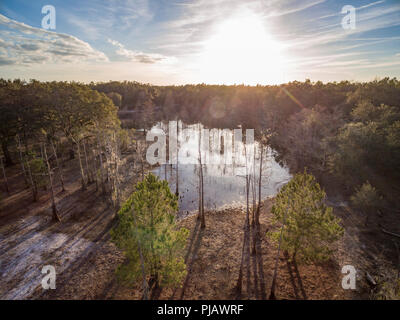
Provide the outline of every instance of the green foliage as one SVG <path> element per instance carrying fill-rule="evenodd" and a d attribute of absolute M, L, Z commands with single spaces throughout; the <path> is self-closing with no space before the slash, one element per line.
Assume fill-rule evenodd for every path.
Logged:
<path fill-rule="evenodd" d="M 119 278 L 129 283 L 135 282 L 142 277 L 142 268 L 139 247 L 143 257 L 143 265 L 147 279 L 154 279 L 162 286 L 172 287 L 178 286 L 186 274 L 186 266 L 182 257 L 188 235 L 188 230 L 183 228 L 177 230 L 175 214 L 178 209 L 177 197 L 170 190 L 167 182 L 162 180 L 150 173 L 145 177 L 144 181 L 138 183 L 134 192 L 119 211 L 119 223 L 111 232 L 112 240 L 124 253 L 128 260 L 127 264 L 120 266 L 117 272 Z"/>
<path fill-rule="evenodd" d="M 133 144 L 135 142 L 134 137 L 135 130 L 133 129 L 122 129 L 118 130 L 118 137 L 117 139 L 119 143 L 119 150 L 121 150 L 121 152 L 126 152 Z"/>
<path fill-rule="evenodd" d="M 42 158 L 40 158 L 36 157 L 34 153 L 29 153 L 28 156 L 29 158 L 28 163 L 30 167 L 33 181 L 35 183 L 36 187 L 45 187 L 47 184 L 47 172 L 46 165 Z"/>
<path fill-rule="evenodd" d="M 349 176 L 354 178 L 354 183 L 358 183 L 368 178 L 373 171 L 388 172 L 390 171 L 393 176 L 398 177 L 400 153 L 400 128 L 399 124 L 400 118 L 400 112 L 396 107 L 392 107 L 385 105 L 375 106 L 367 101 L 360 101 L 353 110 L 351 114 L 353 120 L 342 127 L 337 135 L 334 139 L 334 143 L 336 147 L 330 158 L 330 165 L 332 172 L 347 180 Z"/>
<path fill-rule="evenodd" d="M 111 93 L 107 93 L 107 96 L 113 101 L 114 105 L 118 107 L 119 109 L 121 106 L 122 101 L 122 97 L 119 93 L 113 92 L 109 92 Z"/>
<path fill-rule="evenodd" d="M 382 203 L 382 197 L 378 193 L 376 189 L 367 181 L 359 188 L 357 188 L 355 193 L 351 197 L 351 202 L 354 207 L 358 209 L 367 214 L 371 213 L 378 209 Z"/>
<path fill-rule="evenodd" d="M 339 224 L 340 220 L 333 215 L 331 207 L 327 207 L 324 203 L 326 195 L 312 175 L 306 172 L 296 174 L 289 183 L 284 186 L 276 197 L 272 210 L 273 216 L 273 223 L 278 226 L 284 225 L 281 247 L 291 255 L 304 262 L 317 261 L 327 260 L 332 252 L 331 244 L 337 240 L 342 236 L 344 231 Z M 268 236 L 276 242 L 279 241 L 281 231 L 280 229 L 274 232 L 269 232 Z"/>

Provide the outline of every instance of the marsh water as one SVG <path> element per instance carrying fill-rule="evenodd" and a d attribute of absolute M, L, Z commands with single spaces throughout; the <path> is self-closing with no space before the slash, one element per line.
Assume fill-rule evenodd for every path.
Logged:
<path fill-rule="evenodd" d="M 212 163 L 202 163 L 203 172 L 204 198 L 204 205 L 206 209 L 221 209 L 227 207 L 236 207 L 245 205 L 246 201 L 246 169 L 248 174 L 253 174 L 255 178 L 255 190 L 258 190 L 258 184 L 260 157 L 259 152 L 255 151 L 251 159 L 255 167 L 239 165 L 233 161 L 226 161 L 227 155 L 222 152 L 216 152 L 213 154 L 214 160 Z M 197 138 L 191 140 L 184 138 L 179 143 L 178 164 L 162 164 L 152 172 L 161 178 L 167 180 L 173 193 L 178 189 L 179 199 L 179 209 L 182 216 L 198 210 L 199 184 L 199 174 L 200 166 L 197 161 L 185 161 L 191 163 L 186 163 L 180 160 L 182 156 L 181 149 L 186 153 L 191 151 L 195 155 L 199 144 L 194 143 Z M 276 195 L 280 188 L 290 180 L 291 176 L 287 167 L 281 165 L 275 160 L 276 152 L 272 149 L 268 147 L 264 147 L 264 151 L 262 165 L 262 182 L 261 195 L 262 199 Z M 180 123 L 180 129 L 189 129 L 189 138 L 193 138 L 200 130 L 205 129 L 201 124 L 187 125 Z M 247 139 L 239 140 L 232 151 L 233 157 L 236 152 L 243 152 L 246 143 L 248 149 Z M 168 124 L 164 123 L 159 123 L 152 128 L 168 133 Z M 213 129 L 213 132 L 219 137 L 224 134 L 222 129 Z M 260 147 L 259 143 L 255 140 L 254 145 L 256 151 Z M 210 139 L 210 148 L 213 149 L 213 139 Z M 250 190 L 250 198 L 253 196 Z"/>

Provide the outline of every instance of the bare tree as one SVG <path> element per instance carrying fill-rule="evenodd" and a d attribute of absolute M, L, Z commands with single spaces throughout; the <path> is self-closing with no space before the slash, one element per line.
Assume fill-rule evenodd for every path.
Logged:
<path fill-rule="evenodd" d="M 247 149 L 245 145 L 245 152 L 246 166 L 245 164 L 246 172 L 245 178 L 246 180 L 246 215 L 244 227 L 243 240 L 242 253 L 241 262 L 238 279 L 236 287 L 236 293 L 238 298 L 240 298 L 242 291 L 243 274 L 245 261 L 247 266 L 247 275 L 248 281 L 247 285 L 248 289 L 248 295 L 250 294 L 249 289 L 250 285 L 249 281 L 250 276 L 249 261 L 249 250 L 250 246 L 249 245 L 250 221 L 249 194 L 250 186 L 249 171 L 247 159 Z"/>
<path fill-rule="evenodd" d="M 203 167 L 202 161 L 201 142 L 201 128 L 199 124 L 199 127 L 198 132 L 199 130 L 198 148 L 199 158 L 198 156 L 199 162 L 199 217 L 201 220 L 201 227 L 203 230 L 206 226 L 205 222 L 204 201 L 204 188 Z"/>
<path fill-rule="evenodd" d="M 176 191 L 175 193 L 178 197 L 179 193 L 179 121 L 177 121 L 177 131 L 176 142 L 177 152 L 176 173 Z"/>

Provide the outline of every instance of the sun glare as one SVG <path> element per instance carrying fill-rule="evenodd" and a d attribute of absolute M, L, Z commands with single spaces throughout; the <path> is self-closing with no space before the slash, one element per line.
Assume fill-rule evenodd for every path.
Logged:
<path fill-rule="evenodd" d="M 245 12 L 247 14 L 242 14 L 224 21 L 216 28 L 215 33 L 204 43 L 204 51 L 201 55 L 200 70 L 200 75 L 203 81 L 208 83 L 239 84 L 243 83 L 252 85 L 259 84 L 267 84 L 284 82 L 285 67 L 285 59 L 282 51 L 282 47 L 267 31 L 262 19 L 254 13 Z"/>

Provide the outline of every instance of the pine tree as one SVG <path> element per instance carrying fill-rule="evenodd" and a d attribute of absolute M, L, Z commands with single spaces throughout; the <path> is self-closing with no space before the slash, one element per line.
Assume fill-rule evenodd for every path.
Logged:
<path fill-rule="evenodd" d="M 189 231 L 183 228 L 177 229 L 176 225 L 175 214 L 178 208 L 177 197 L 170 190 L 167 182 L 150 173 L 146 175 L 144 180 L 138 183 L 134 192 L 119 211 L 119 223 L 111 232 L 113 241 L 119 248 L 123 250 L 128 262 L 118 268 L 117 273 L 120 279 L 128 283 L 133 283 L 142 278 L 144 293 L 147 286 L 156 285 L 154 286 L 173 287 L 178 286 L 186 274 L 186 266 L 184 262 L 183 255 Z"/>
<path fill-rule="evenodd" d="M 281 244 L 281 248 L 287 251 L 292 258 L 307 262 L 316 261 L 322 261 L 328 259 L 332 251 L 331 244 L 340 238 L 343 234 L 343 229 L 339 224 L 340 220 L 333 215 L 331 207 L 327 207 L 324 203 L 326 195 L 313 176 L 305 171 L 304 173 L 296 174 L 290 182 L 282 188 L 276 198 L 272 211 L 275 224 L 283 227 Z M 269 233 L 270 237 L 277 242 L 280 240 L 281 229 L 274 232 Z"/>

